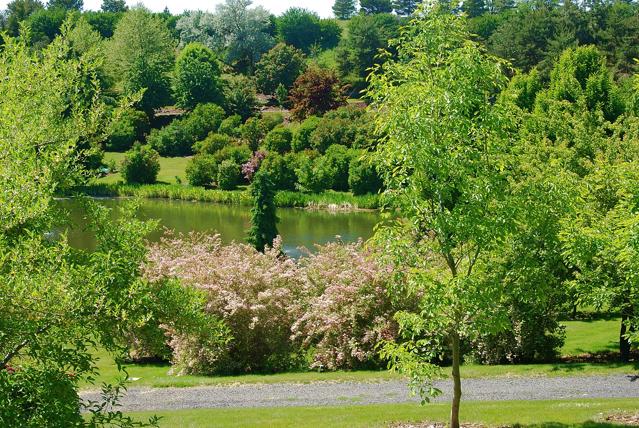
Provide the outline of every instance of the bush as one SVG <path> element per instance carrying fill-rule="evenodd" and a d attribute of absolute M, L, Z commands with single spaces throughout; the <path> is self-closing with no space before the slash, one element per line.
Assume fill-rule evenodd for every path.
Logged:
<path fill-rule="evenodd" d="M 268 133 L 264 141 L 264 145 L 266 149 L 270 152 L 278 153 L 282 154 L 286 152 L 291 150 L 291 144 L 293 136 L 291 130 L 283 125 L 279 125 Z"/>
<path fill-rule="evenodd" d="M 309 52 L 312 46 L 320 43 L 322 34 L 322 28 L 320 24 L 320 19 L 317 13 L 302 8 L 292 7 L 283 13 L 276 21 L 278 35 L 280 40 L 305 52 Z"/>
<path fill-rule="evenodd" d="M 159 156 L 158 152 L 149 146 L 136 145 L 131 150 L 127 152 L 121 166 L 121 174 L 127 183 L 146 184 L 150 184 L 155 182 L 160 169 Z"/>
<path fill-rule="evenodd" d="M 300 120 L 312 115 L 321 115 L 326 112 L 337 108 L 346 103 L 345 88 L 341 83 L 334 71 L 315 68 L 310 68 L 296 80 L 290 92 L 290 101 L 292 105 L 291 112 L 293 117 Z"/>
<path fill-rule="evenodd" d="M 231 160 L 239 165 L 242 165 L 249 161 L 252 155 L 252 153 L 249 147 L 245 145 L 230 145 L 215 153 L 214 156 L 217 162 L 220 163 L 226 160 Z"/>
<path fill-rule="evenodd" d="M 177 105 L 182 108 L 188 109 L 192 109 L 199 104 L 206 103 L 221 103 L 223 99 L 220 78 L 221 73 L 216 55 L 207 47 L 199 43 L 190 43 L 182 50 L 178 56 L 175 67 L 174 80 L 174 92 Z"/>
<path fill-rule="evenodd" d="M 122 152 L 131 148 L 136 141 L 140 142 L 144 141 L 145 136 L 149 131 L 150 127 L 148 117 L 144 112 L 131 109 L 124 110 L 118 119 L 113 121 L 109 130 L 109 136 L 106 142 L 105 146 L 108 151 Z"/>
<path fill-rule="evenodd" d="M 147 139 L 148 143 L 163 156 L 185 156 L 193 153 L 193 147 L 196 142 L 203 140 L 212 132 L 217 131 L 224 117 L 224 112 L 220 107 L 213 104 L 200 104 L 193 111 L 182 119 L 175 120 L 165 127 L 161 129 L 154 129 Z"/>
<path fill-rule="evenodd" d="M 319 125 L 321 119 L 315 116 L 310 116 L 300 124 L 297 128 L 293 136 L 291 147 L 294 152 L 301 152 L 308 149 L 312 148 L 310 137 Z"/>
<path fill-rule="evenodd" d="M 303 192 L 320 193 L 331 188 L 332 186 L 332 178 L 337 173 L 330 169 L 330 165 L 321 162 L 321 158 L 312 157 L 305 154 L 299 157 L 298 166 L 295 171 L 298 178 L 298 190 Z"/>
<path fill-rule="evenodd" d="M 386 288 L 391 279 L 392 271 L 377 263 L 371 254 L 364 249 L 361 242 L 354 244 L 344 244 L 339 242 L 317 247 L 317 253 L 301 259 L 299 268 L 304 289 L 298 312 L 302 314 L 292 327 L 294 339 L 300 343 L 304 349 L 313 350 L 311 368 L 328 370 L 370 368 L 380 368 L 383 364 L 378 355 L 377 346 L 382 340 L 392 340 L 396 338 L 398 329 L 393 317 L 397 309 L 392 304 Z"/>
<path fill-rule="evenodd" d="M 290 153 L 284 156 L 276 153 L 269 153 L 260 166 L 260 171 L 264 170 L 268 173 L 273 184 L 276 190 L 294 190 L 297 181 L 297 177 L 295 171 L 295 164 L 296 160 L 294 155 Z"/>
<path fill-rule="evenodd" d="M 377 193 L 383 186 L 382 180 L 375 166 L 369 160 L 362 159 L 362 155 L 355 155 L 350 162 L 348 176 L 348 184 L 350 189 L 354 195 L 363 195 L 369 193 Z"/>
<path fill-rule="evenodd" d="M 247 162 L 242 165 L 242 174 L 245 179 L 249 182 L 251 182 L 253 178 L 260 168 L 262 163 L 266 157 L 267 153 L 263 151 L 255 151 L 251 158 Z"/>
<path fill-rule="evenodd" d="M 189 182 L 192 186 L 209 186 L 217 179 L 218 169 L 218 165 L 214 157 L 209 154 L 200 154 L 193 157 L 189 162 L 186 168 L 186 175 Z"/>
<path fill-rule="evenodd" d="M 193 148 L 196 153 L 207 154 L 214 154 L 223 149 L 231 145 L 233 141 L 230 136 L 221 134 L 211 133 L 204 140 L 196 142 L 193 147 Z"/>
<path fill-rule="evenodd" d="M 281 257 L 281 242 L 276 240 L 274 247 L 263 254 L 246 244 L 223 245 L 219 235 L 211 236 L 192 234 L 187 237 L 168 237 L 151 247 L 146 275 L 154 279 L 168 276 L 180 279 L 185 286 L 198 288 L 207 294 L 208 303 L 206 307 L 210 314 L 220 317 L 230 330 L 232 338 L 225 349 L 203 347 L 199 341 L 172 337 L 170 343 L 174 353 L 174 360 L 180 364 L 183 373 L 236 373 L 281 371 L 293 368 L 294 363 L 291 359 L 294 349 L 290 339 L 292 326 L 297 316 L 291 309 L 291 303 L 298 300 L 301 284 L 297 278 L 295 261 Z"/>
<path fill-rule="evenodd" d="M 281 43 L 274 47 L 267 53 L 262 56 L 256 67 L 255 76 L 258 88 L 263 94 L 275 95 L 279 85 L 283 85 L 288 90 L 293 84 L 297 78 L 306 68 L 306 61 L 303 53 L 294 47 Z"/>
<path fill-rule="evenodd" d="M 263 114 L 261 119 L 263 123 L 267 133 L 269 132 L 279 125 L 284 124 L 284 116 L 280 113 L 267 113 Z"/>
<path fill-rule="evenodd" d="M 365 129 L 362 122 L 363 110 L 356 107 L 345 107 L 329 112 L 320 120 L 315 129 L 310 135 L 309 139 L 312 148 L 323 153 L 332 145 L 342 145 L 348 147 L 352 147 L 359 144 L 360 137 L 360 133 L 365 133 Z"/>
<path fill-rule="evenodd" d="M 240 115 L 235 114 L 223 120 L 218 129 L 218 133 L 227 135 L 233 137 L 240 137 L 240 127 L 242 124 L 242 119 Z"/>
<path fill-rule="evenodd" d="M 241 178 L 241 169 L 240 165 L 232 160 L 228 159 L 221 162 L 218 167 L 217 184 L 220 189 L 225 190 L 234 190 L 240 182 Z"/>
<path fill-rule="evenodd" d="M 252 151 L 256 151 L 263 140 L 267 132 L 268 132 L 264 123 L 264 121 L 255 117 L 251 117 L 241 126 L 239 130 L 242 140 L 248 144 Z"/>
<path fill-rule="evenodd" d="M 327 182 L 327 186 L 335 190 L 342 191 L 347 191 L 348 189 L 349 167 L 352 156 L 352 152 L 346 147 L 341 145 L 332 145 L 326 150 L 326 154 L 319 160 L 318 167 Z"/>
<path fill-rule="evenodd" d="M 257 97 L 257 93 L 254 82 L 246 76 L 239 75 L 226 78 L 224 91 L 225 101 L 225 108 L 227 112 L 232 115 L 236 114 L 240 116 L 244 121 L 255 114 L 258 102 Z"/>

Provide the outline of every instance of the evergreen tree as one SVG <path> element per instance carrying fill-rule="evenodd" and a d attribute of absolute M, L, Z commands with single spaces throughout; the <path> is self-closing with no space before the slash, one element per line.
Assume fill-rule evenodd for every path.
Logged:
<path fill-rule="evenodd" d="M 57 8 L 67 10 L 76 10 L 81 11 L 83 8 L 83 0 L 50 0 L 47 4 L 47 8 L 51 9 L 55 9 Z"/>
<path fill-rule="evenodd" d="M 464 0 L 461 8 L 464 13 L 466 13 L 469 18 L 471 18 L 483 15 L 486 11 L 486 5 L 484 0 Z"/>
<path fill-rule="evenodd" d="M 332 9 L 335 17 L 342 20 L 346 20 L 351 18 L 356 12 L 356 5 L 355 0 L 335 0 L 335 2 Z"/>
<path fill-rule="evenodd" d="M 7 30 L 11 36 L 18 36 L 20 23 L 28 18 L 34 12 L 43 8 L 43 4 L 38 0 L 14 0 L 8 3 L 6 12 L 7 16 L 5 30 Z"/>
<path fill-rule="evenodd" d="M 129 9 L 127 8 L 125 0 L 103 0 L 101 7 L 102 12 L 124 12 Z"/>
<path fill-rule="evenodd" d="M 278 220 L 276 213 L 276 208 L 274 200 L 275 196 L 275 187 L 269 174 L 265 171 L 258 171 L 255 175 L 251 187 L 251 196 L 253 197 L 254 203 L 251 213 L 251 227 L 249 231 L 248 242 L 256 248 L 259 252 L 264 252 L 266 247 L 272 247 L 274 239 L 278 236 L 277 224 Z"/>
<path fill-rule="evenodd" d="M 394 11 L 400 16 L 408 16 L 412 14 L 416 10 L 418 5 L 420 2 L 416 0 L 394 0 L 392 4 Z"/>
<path fill-rule="evenodd" d="M 361 11 L 365 14 L 371 14 L 390 13 L 394 10 L 390 0 L 360 0 Z"/>

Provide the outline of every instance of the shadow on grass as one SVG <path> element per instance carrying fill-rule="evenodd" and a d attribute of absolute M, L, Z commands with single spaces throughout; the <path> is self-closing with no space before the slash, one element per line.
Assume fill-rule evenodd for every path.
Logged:
<path fill-rule="evenodd" d="M 628 367 L 629 364 L 617 361 L 615 362 L 601 362 L 596 363 L 576 362 L 556 363 L 552 365 L 552 371 L 559 372 L 578 372 L 590 369 L 594 366 L 599 366 L 603 368 L 619 368 Z M 634 370 L 639 371 L 639 361 L 635 361 L 634 363 L 630 363 L 630 367 Z"/>
<path fill-rule="evenodd" d="M 569 424 L 554 422 L 548 422 L 540 424 L 525 425 L 517 424 L 512 425 L 513 428 L 628 428 L 629 425 L 619 423 L 609 422 L 600 422 L 588 421 L 583 423 Z"/>

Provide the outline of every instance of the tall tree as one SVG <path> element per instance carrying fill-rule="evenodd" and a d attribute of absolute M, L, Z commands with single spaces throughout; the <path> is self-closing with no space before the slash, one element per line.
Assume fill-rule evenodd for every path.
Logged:
<path fill-rule="evenodd" d="M 462 11 L 467 14 L 469 18 L 477 17 L 482 15 L 487 12 L 486 5 L 484 0 L 464 0 L 461 7 Z"/>
<path fill-rule="evenodd" d="M 124 12 L 128 10 L 125 0 L 103 0 L 101 7 L 102 12 L 114 12 L 112 13 Z"/>
<path fill-rule="evenodd" d="M 389 224 L 381 229 L 379 240 L 385 247 L 385 252 L 406 274 L 391 290 L 419 300 L 419 311 L 397 313 L 402 340 L 395 344 L 388 344 L 383 352 L 394 367 L 410 376 L 412 385 L 426 398 L 434 392 L 431 378 L 441 370 L 431 362 L 450 348 L 452 360 L 453 394 L 450 427 L 458 428 L 461 393 L 460 365 L 462 353 L 461 341 L 483 332 L 499 330 L 503 323 L 503 313 L 500 307 L 501 285 L 491 280 L 485 269 L 493 251 L 511 228 L 508 170 L 510 145 L 503 132 L 506 128 L 506 111 L 491 102 L 492 96 L 506 84 L 501 60 L 486 54 L 482 48 L 472 41 L 463 19 L 435 6 L 424 10 L 424 15 L 406 26 L 397 46 L 398 58 L 378 67 L 372 76 L 369 94 L 373 101 L 373 109 L 378 115 L 377 128 L 382 140 L 375 151 L 393 207 L 407 220 Z"/>
<path fill-rule="evenodd" d="M 43 3 L 38 0 L 14 0 L 7 4 L 7 20 L 6 27 L 9 34 L 14 37 L 18 35 L 20 23 L 25 20 L 34 12 L 43 8 Z"/>
<path fill-rule="evenodd" d="M 416 10 L 418 6 L 421 1 L 415 0 L 393 0 L 392 6 L 394 10 L 398 15 L 403 16 L 410 16 Z"/>
<path fill-rule="evenodd" d="M 203 103 L 213 103 L 222 104 L 223 98 L 221 80 L 221 73 L 217 57 L 210 49 L 203 45 L 198 43 L 191 43 L 184 48 L 180 53 L 176 62 L 174 77 L 174 92 L 177 105 L 183 108 L 192 109 L 198 104 Z"/>
<path fill-rule="evenodd" d="M 251 227 L 249 231 L 248 242 L 256 248 L 259 252 L 264 252 L 266 247 L 273 247 L 273 242 L 278 235 L 277 226 L 278 219 L 276 214 L 275 197 L 275 187 L 268 172 L 260 170 L 254 175 L 251 187 L 251 195 L 253 198 L 253 207 L 251 210 Z"/>
<path fill-rule="evenodd" d="M 346 20 L 351 18 L 356 12 L 356 0 L 335 0 L 332 10 L 334 15 L 337 19 Z"/>
<path fill-rule="evenodd" d="M 144 89 L 144 93 L 139 108 L 152 115 L 155 109 L 164 105 L 170 101 L 170 81 L 168 73 L 172 70 L 175 58 L 173 38 L 164 21 L 143 8 L 134 8 L 127 12 L 118 23 L 113 38 L 109 41 L 108 51 L 109 69 L 122 91 L 127 94 L 132 94 Z"/>
<path fill-rule="evenodd" d="M 394 10 L 391 1 L 392 0 L 360 0 L 360 11 L 365 14 L 369 14 L 390 13 Z"/>
<path fill-rule="evenodd" d="M 76 10 L 81 11 L 84 5 L 83 0 L 50 0 L 47 4 L 47 8 L 52 9 L 59 8 L 65 10 Z"/>
<path fill-rule="evenodd" d="M 291 46 L 281 43 L 263 55 L 256 67 L 256 71 L 255 75 L 257 84 L 259 90 L 266 94 L 274 95 L 281 84 L 287 92 L 300 74 L 306 70 L 306 59 L 303 52 Z"/>
<path fill-rule="evenodd" d="M 312 46 L 320 43 L 322 34 L 322 30 L 319 17 L 316 13 L 305 9 L 294 7 L 287 10 L 276 21 L 278 35 L 280 40 L 285 43 L 293 46 L 307 53 L 309 52 Z"/>

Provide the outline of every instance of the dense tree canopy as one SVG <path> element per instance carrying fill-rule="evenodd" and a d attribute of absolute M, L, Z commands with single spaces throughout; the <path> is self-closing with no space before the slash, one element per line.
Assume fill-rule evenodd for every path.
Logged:
<path fill-rule="evenodd" d="M 356 12 L 356 0 L 336 0 L 332 8 L 334 14 L 336 18 L 343 20 L 350 19 Z"/>
<path fill-rule="evenodd" d="M 268 52 L 263 55 L 256 67 L 255 77 L 259 90 L 266 94 L 274 95 L 279 85 L 283 85 L 286 90 L 290 89 L 297 78 L 306 68 L 306 61 L 303 53 L 299 50 L 293 47 L 280 43 Z"/>
<path fill-rule="evenodd" d="M 178 106 L 187 109 L 192 109 L 197 105 L 203 103 L 211 103 L 222 104 L 223 98 L 221 79 L 221 73 L 216 55 L 204 45 L 196 43 L 191 43 L 184 48 L 177 57 L 174 75 L 174 89 L 175 99 Z"/>

